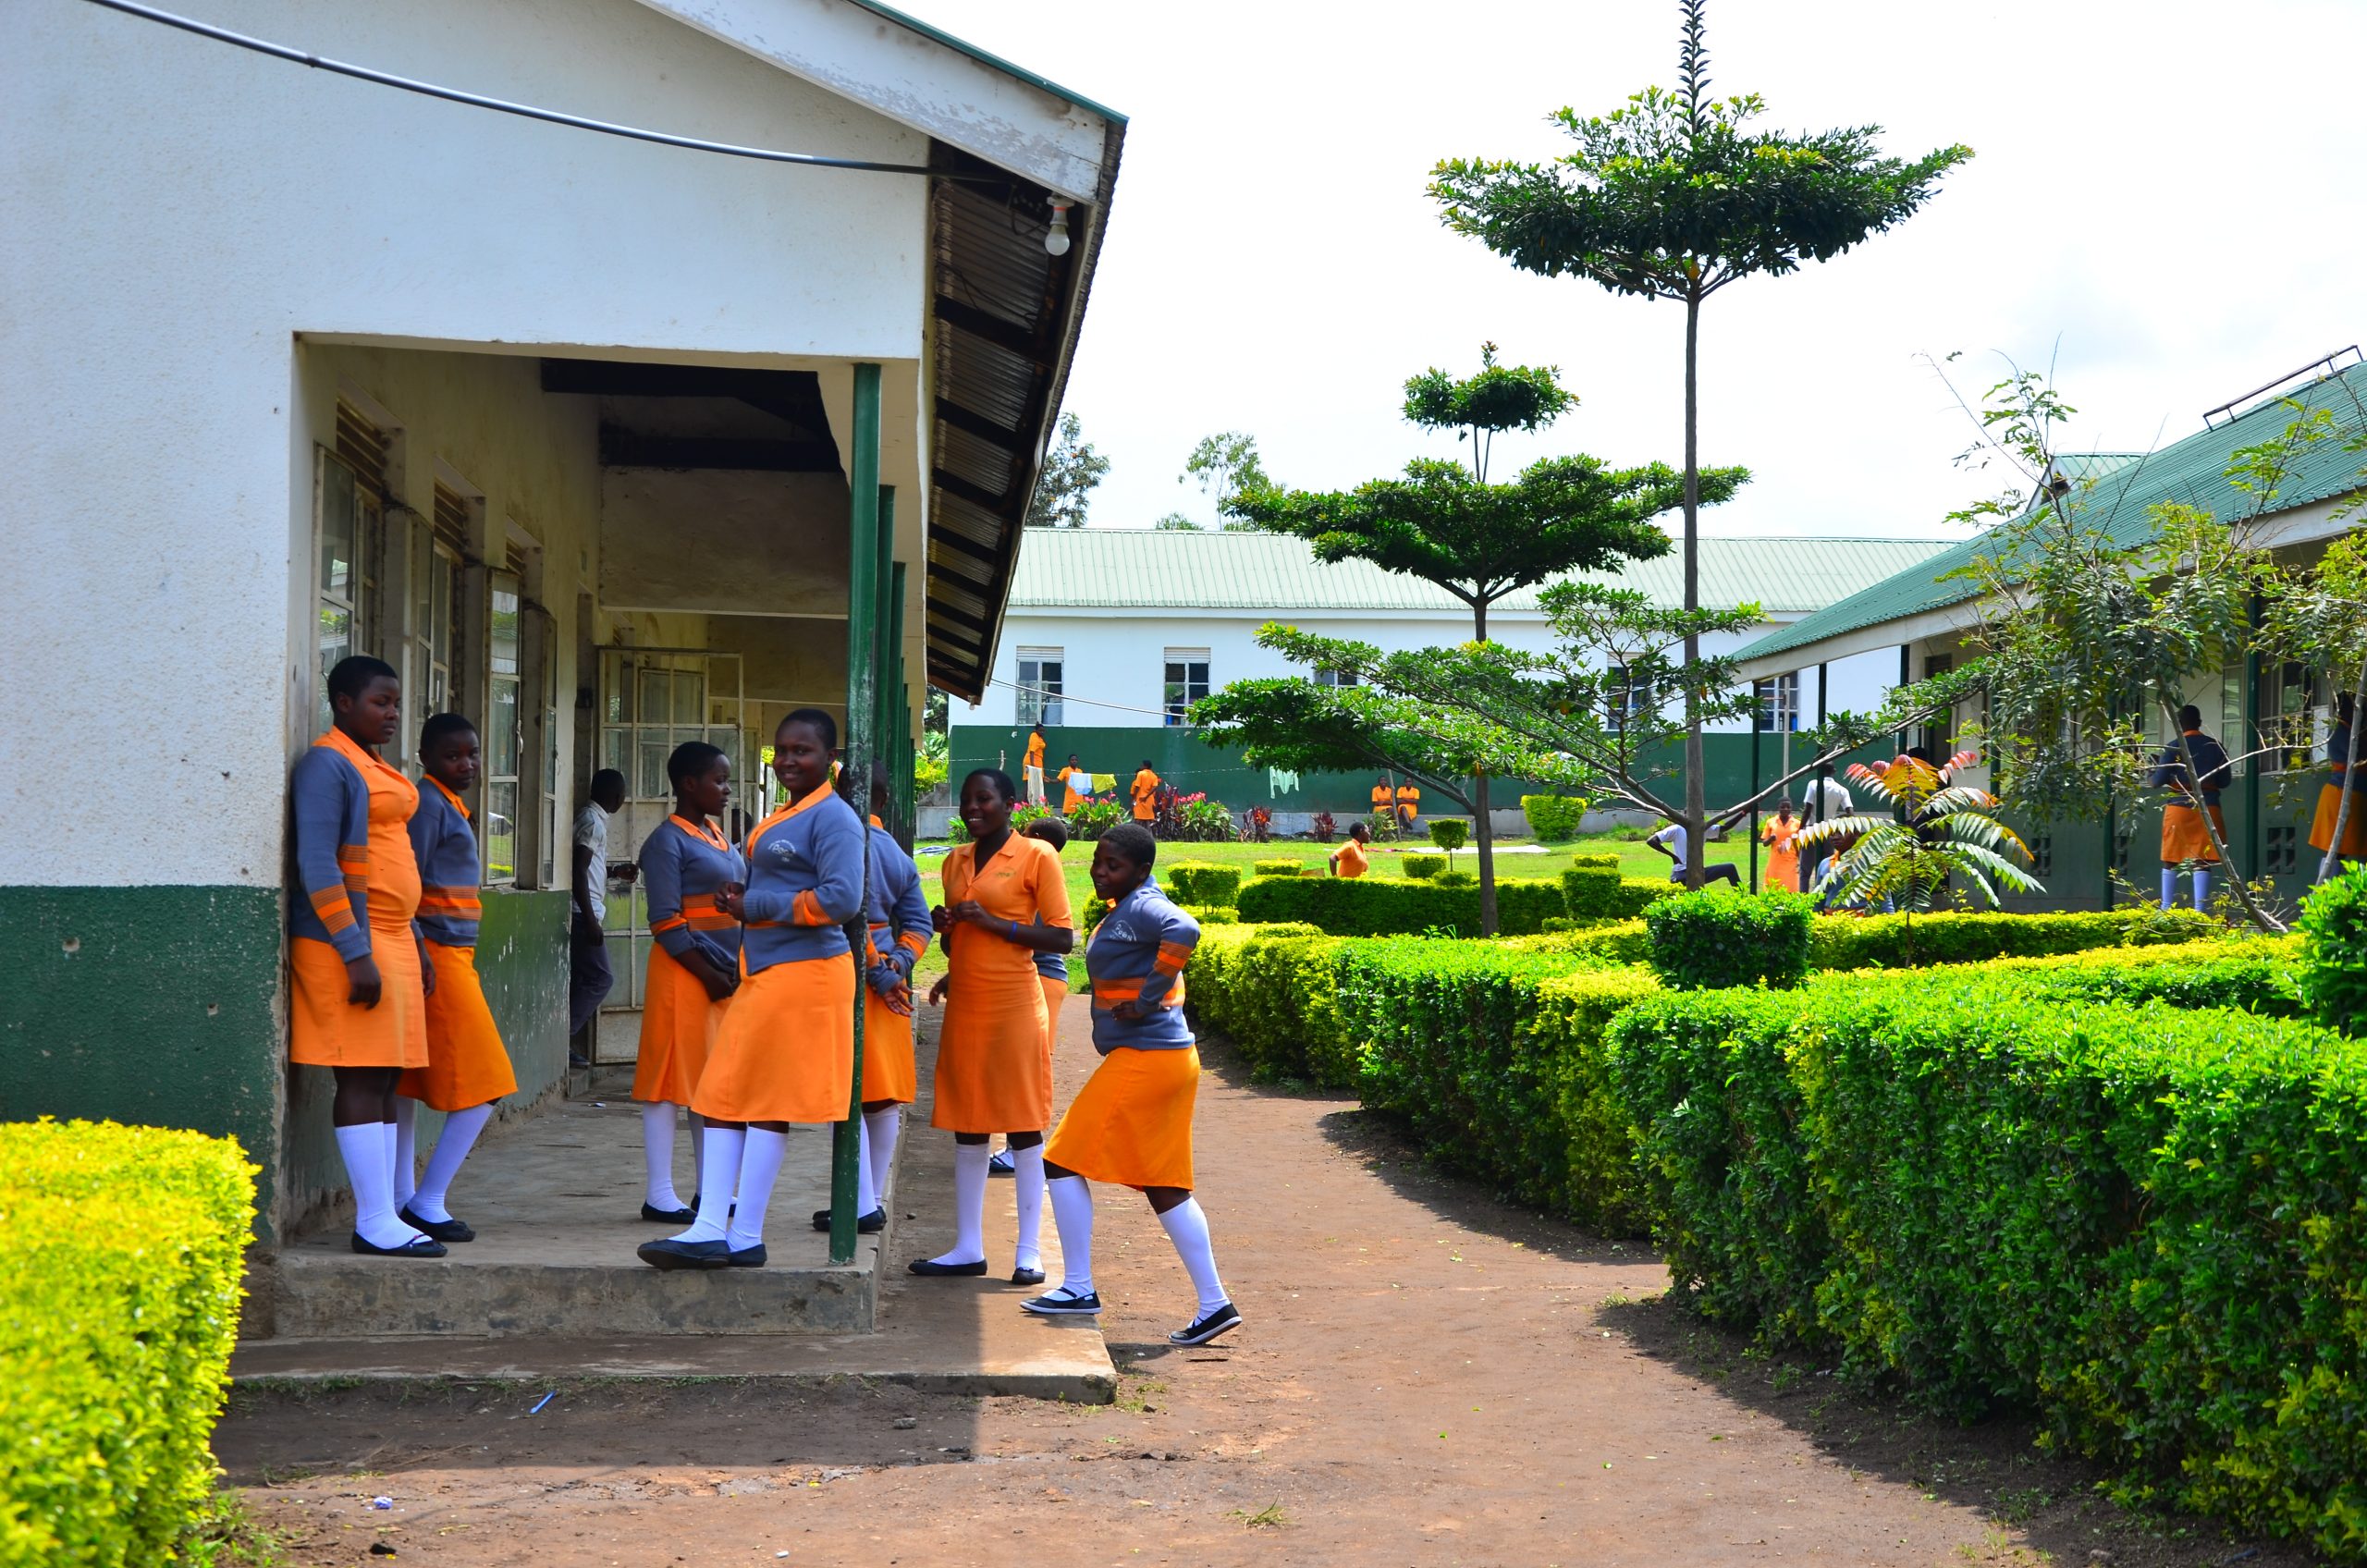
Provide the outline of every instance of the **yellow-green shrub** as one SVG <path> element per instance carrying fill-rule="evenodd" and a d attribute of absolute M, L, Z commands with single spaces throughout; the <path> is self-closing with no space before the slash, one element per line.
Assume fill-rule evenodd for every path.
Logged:
<path fill-rule="evenodd" d="M 0 1126 L 0 1233 L 7 1237 L 0 1274 L 0 1562 L 143 1565 L 166 1562 L 212 1490 L 215 1470 L 207 1441 L 221 1403 L 237 1322 L 255 1170 L 234 1140 L 174 1130 L 45 1121 Z"/>

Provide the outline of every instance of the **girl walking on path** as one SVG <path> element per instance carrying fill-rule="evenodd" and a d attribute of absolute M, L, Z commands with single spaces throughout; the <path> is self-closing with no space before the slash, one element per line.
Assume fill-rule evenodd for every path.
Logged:
<path fill-rule="evenodd" d="M 1791 801 L 1786 797 L 1778 801 L 1774 817 L 1761 827 L 1760 839 L 1771 848 L 1761 887 L 1769 890 L 1799 891 L 1798 852 L 1796 842 L 1805 825 L 1794 816 Z"/>
<path fill-rule="evenodd" d="M 1045 1169 L 1065 1266 L 1060 1288 L 1023 1303 L 1024 1310 L 1043 1316 L 1092 1315 L 1102 1310 L 1092 1273 L 1093 1204 L 1089 1182 L 1134 1186 L 1145 1194 L 1182 1259 L 1197 1296 L 1193 1320 L 1168 1337 L 1175 1345 L 1204 1345 L 1243 1321 L 1224 1291 L 1215 1264 L 1207 1219 L 1193 1195 L 1192 1121 L 1200 1067 L 1193 1035 L 1184 1018 L 1183 971 L 1200 936 L 1196 923 L 1166 897 L 1152 879 L 1157 842 L 1140 827 L 1122 824 L 1098 842 L 1089 872 L 1097 893 L 1115 905 L 1096 928 L 1085 952 L 1093 996 L 1093 1037 L 1101 1063 L 1072 1103 L 1045 1151 Z"/>
<path fill-rule="evenodd" d="M 1037 952 L 1067 953 L 1073 945 L 1070 903 L 1057 856 L 1048 844 L 1012 832 L 1010 820 L 1017 793 L 1007 773 L 983 768 L 966 776 L 959 805 L 972 840 L 949 851 L 940 872 L 945 902 L 932 916 L 949 956 L 949 973 L 934 986 L 929 999 L 946 1008 L 935 1075 L 932 1125 L 955 1133 L 955 1239 L 950 1250 L 934 1258 L 913 1260 L 910 1271 L 924 1276 L 983 1276 L 987 1271 L 983 1232 L 990 1134 L 1006 1132 L 1017 1182 L 1018 1235 L 1012 1278 L 1015 1284 L 1041 1283 L 1042 1133 L 1051 1121 L 1052 1086 L 1046 1040 L 1045 990 L 1033 960 Z"/>
<path fill-rule="evenodd" d="M 843 925 L 862 908 L 866 836 L 863 822 L 830 786 L 831 756 L 838 740 L 835 720 L 818 709 L 798 709 L 783 718 L 776 733 L 774 766 L 787 802 L 759 824 L 747 844 L 748 881 L 744 890 L 727 886 L 716 893 L 717 908 L 744 924 L 742 963 L 746 978 L 732 998 L 692 1097 L 691 1109 L 706 1121 L 696 1221 L 680 1235 L 642 1244 L 638 1256 L 658 1268 L 761 1267 L 767 1260 L 763 1226 L 784 1155 L 789 1122 L 832 1123 L 847 1117 L 852 1086 L 854 960 Z"/>
<path fill-rule="evenodd" d="M 741 925 L 718 902 L 726 889 L 739 890 L 746 882 L 746 859 L 708 819 L 724 815 L 731 798 L 730 761 L 720 749 L 703 741 L 685 741 L 669 753 L 666 768 L 675 794 L 674 812 L 644 841 L 639 855 L 652 934 L 632 1097 L 643 1106 L 646 1188 L 640 1216 L 646 1222 L 689 1225 L 697 1215 L 681 1202 L 674 1178 L 677 1118 L 691 1103 L 740 982 Z M 693 1173 L 700 1173 L 705 1137 L 704 1120 L 693 1113 Z"/>
<path fill-rule="evenodd" d="M 426 1066 L 429 1058 L 424 1017 L 429 970 L 414 921 L 422 887 L 408 828 L 420 792 L 377 752 L 399 734 L 401 688 L 396 671 L 383 661 L 357 655 L 339 661 L 326 679 L 334 722 L 296 764 L 290 785 L 297 870 L 304 899 L 290 900 L 290 1060 L 331 1069 L 337 1080 L 331 1117 L 356 1207 L 351 1250 L 370 1256 L 442 1257 L 446 1245 L 397 1218 L 394 1197 L 397 1083 L 403 1070 Z"/>
<path fill-rule="evenodd" d="M 479 735 L 471 720 L 448 712 L 428 718 L 420 738 L 424 789 L 407 829 L 422 886 L 417 922 L 423 938 L 425 970 L 435 977 L 425 997 L 426 1067 L 406 1071 L 398 1084 L 395 1199 L 399 1220 L 442 1243 L 463 1243 L 474 1240 L 473 1228 L 452 1216 L 445 1203 L 451 1185 L 500 1099 L 518 1088 L 512 1067 L 473 964 L 481 914 L 478 847 L 462 796 L 476 782 L 481 764 Z M 447 1115 L 423 1176 L 412 1186 L 415 1109 L 421 1102 Z"/>

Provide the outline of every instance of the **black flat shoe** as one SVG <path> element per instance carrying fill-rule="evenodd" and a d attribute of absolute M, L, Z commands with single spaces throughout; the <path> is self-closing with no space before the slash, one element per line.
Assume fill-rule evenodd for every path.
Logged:
<path fill-rule="evenodd" d="M 908 1266 L 909 1272 L 918 1276 L 937 1278 L 965 1277 L 983 1277 L 987 1272 L 987 1265 L 983 1259 L 974 1263 L 959 1264 L 943 1264 L 933 1260 L 914 1259 Z"/>
<path fill-rule="evenodd" d="M 1040 1268 L 1033 1268 L 1015 1267 L 1010 1278 L 1010 1282 L 1014 1285 L 1026 1286 L 1040 1286 L 1045 1281 L 1045 1273 Z"/>
<path fill-rule="evenodd" d="M 1241 1325 L 1242 1317 L 1233 1305 L 1226 1303 L 1182 1329 L 1171 1332 L 1168 1337 L 1171 1344 L 1186 1347 L 1205 1344 Z"/>
<path fill-rule="evenodd" d="M 856 1225 L 858 1234 L 875 1234 L 883 1230 L 886 1222 L 884 1207 L 858 1218 Z M 832 1211 L 828 1209 L 814 1211 L 812 1221 L 815 1231 L 825 1232 L 830 1231 Z"/>
<path fill-rule="evenodd" d="M 394 1257 L 432 1258 L 445 1256 L 448 1250 L 444 1243 L 431 1236 L 423 1235 L 404 1243 L 390 1247 L 382 1247 L 369 1242 L 356 1231 L 351 1237 L 351 1251 L 360 1255 Z"/>
<path fill-rule="evenodd" d="M 685 1207 L 674 1210 L 661 1210 L 645 1202 L 641 1207 L 640 1219 L 645 1222 L 676 1224 L 686 1226 L 695 1221 L 697 1216 L 695 1207 Z"/>
<path fill-rule="evenodd" d="M 687 1243 L 668 1238 L 641 1244 L 635 1251 L 642 1260 L 661 1270 L 701 1269 L 725 1267 L 732 1252 L 727 1241 Z"/>
<path fill-rule="evenodd" d="M 1103 1308 L 1097 1293 L 1073 1295 L 1062 1289 L 1024 1301 L 1021 1305 L 1024 1310 L 1035 1315 L 1049 1317 L 1098 1315 Z"/>
<path fill-rule="evenodd" d="M 415 1214 L 408 1206 L 399 1211 L 398 1219 L 440 1243 L 457 1243 L 472 1242 L 476 1238 L 472 1228 L 456 1218 L 441 1221 L 429 1220 Z"/>
<path fill-rule="evenodd" d="M 728 1251 L 724 1261 L 726 1266 L 732 1268 L 762 1268 L 767 1261 L 767 1247 L 760 1243 L 750 1247 Z"/>

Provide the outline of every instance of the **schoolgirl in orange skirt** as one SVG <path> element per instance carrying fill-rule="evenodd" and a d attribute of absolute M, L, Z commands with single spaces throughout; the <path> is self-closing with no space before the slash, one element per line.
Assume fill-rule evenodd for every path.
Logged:
<path fill-rule="evenodd" d="M 653 939 L 644 988 L 644 998 L 632 1095 L 643 1106 L 646 1185 L 640 1216 L 644 1221 L 690 1224 L 696 1213 L 681 1203 L 673 1179 L 677 1117 L 690 1105 L 740 980 L 741 926 L 717 902 L 723 891 L 745 884 L 745 857 L 708 821 L 727 812 L 730 799 L 730 767 L 723 751 L 704 741 L 686 741 L 673 749 L 666 765 L 675 795 L 674 812 L 644 842 L 638 856 Z M 704 1119 L 692 1116 L 695 1174 L 704 1140 Z"/>
<path fill-rule="evenodd" d="M 422 729 L 422 802 L 409 823 L 409 837 L 423 888 L 417 920 L 428 971 L 435 980 L 425 999 L 428 1064 L 406 1071 L 398 1084 L 395 1193 L 399 1219 L 442 1243 L 470 1242 L 476 1233 L 445 1207 L 448 1191 L 499 1099 L 517 1089 L 514 1072 L 472 962 L 480 922 L 478 847 L 462 796 L 479 777 L 482 752 L 474 724 L 458 714 L 434 715 Z M 447 1115 L 423 1176 L 413 1184 L 415 1109 L 421 1102 Z"/>
<path fill-rule="evenodd" d="M 2342 840 L 2336 860 L 2367 861 L 2367 774 L 2352 779 L 2351 755 L 2354 716 L 2354 697 L 2347 692 L 2338 697 L 2336 722 L 2327 740 L 2328 780 L 2320 790 L 2308 842 L 2323 855 L 2335 841 L 2335 831 L 2346 787 L 2350 794 L 2349 811 L 2342 825 Z"/>
<path fill-rule="evenodd" d="M 830 788 L 836 722 L 821 710 L 797 709 L 781 721 L 775 737 L 775 771 L 790 802 L 760 823 L 747 843 L 748 881 L 744 889 L 722 888 L 716 907 L 744 924 L 741 962 L 746 977 L 733 998 L 692 1097 L 691 1109 L 706 1121 L 696 1218 L 689 1231 L 638 1248 L 639 1256 L 659 1268 L 754 1267 L 765 1264 L 764 1225 L 791 1122 L 837 1122 L 847 1116 L 853 1086 L 854 960 L 843 925 L 862 909 L 865 850 L 865 824 Z"/>
<path fill-rule="evenodd" d="M 420 796 L 411 782 L 377 753 L 399 733 L 401 684 L 393 668 L 375 658 L 354 656 L 339 661 L 326 678 L 334 725 L 297 761 L 290 785 L 297 872 L 301 898 L 290 898 L 290 1060 L 332 1069 L 337 1081 L 331 1117 L 357 1208 L 351 1248 L 365 1255 L 420 1257 L 444 1256 L 446 1246 L 397 1217 L 394 1197 L 397 1082 L 405 1068 L 423 1067 L 429 1060 L 425 1018 L 429 970 L 414 924 L 422 887 L 407 829 Z"/>
<path fill-rule="evenodd" d="M 874 1233 L 884 1229 L 886 1188 L 901 1131 L 902 1109 L 916 1096 L 916 1067 L 912 1028 L 913 1004 L 910 979 L 914 963 L 926 949 L 933 926 L 916 864 L 883 824 L 890 790 L 886 769 L 875 763 L 871 776 L 868 850 L 871 856 L 866 932 L 862 1109 L 857 1172 L 858 1233 Z M 828 1231 L 833 1211 L 826 1207 L 813 1214 L 813 1229 Z"/>
<path fill-rule="evenodd" d="M 1192 1121 L 1200 1070 L 1195 1041 L 1184 1014 L 1184 969 L 1200 936 L 1196 923 L 1166 897 L 1152 879 L 1157 842 L 1149 831 L 1131 823 L 1112 829 L 1098 843 L 1090 871 L 1097 894 L 1113 903 L 1087 943 L 1086 960 L 1093 996 L 1093 1037 L 1102 1062 L 1074 1097 L 1045 1151 L 1046 1171 L 1065 1266 L 1061 1287 L 1021 1305 L 1040 1316 L 1094 1315 L 1102 1310 L 1092 1274 L 1093 1181 L 1126 1185 L 1144 1192 L 1194 1283 L 1197 1303 L 1192 1320 L 1168 1337 L 1175 1345 L 1201 1345 L 1237 1327 L 1243 1319 L 1224 1291 L 1214 1260 L 1207 1219 L 1193 1194 Z"/>
<path fill-rule="evenodd" d="M 1011 817 L 1018 792 L 1007 773 L 980 768 L 963 780 L 959 805 L 972 840 L 948 853 L 941 873 L 945 902 L 933 915 L 950 958 L 949 974 L 933 988 L 930 999 L 946 1007 L 934 1080 L 933 1125 L 955 1133 L 955 1241 L 950 1252 L 909 1264 L 912 1272 L 926 1276 L 978 1276 L 987 1272 L 983 1237 L 989 1135 L 1006 1132 L 1017 1182 L 1018 1234 L 1012 1281 L 1041 1283 L 1042 1132 L 1051 1122 L 1051 1068 L 1046 1054 L 1045 992 L 1033 958 L 1039 952 L 1065 953 L 1074 945 L 1069 901 L 1057 857 L 1048 845 L 1012 831 Z"/>

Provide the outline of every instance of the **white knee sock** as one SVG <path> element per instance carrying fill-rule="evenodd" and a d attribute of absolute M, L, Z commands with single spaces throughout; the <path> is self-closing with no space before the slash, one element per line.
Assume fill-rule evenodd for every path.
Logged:
<path fill-rule="evenodd" d="M 1043 1145 L 1040 1142 L 1033 1146 L 1012 1150 L 1015 1180 L 1015 1206 L 1018 1230 L 1014 1267 L 1018 1268 L 1041 1268 L 1040 1235 L 1045 1190 Z"/>
<path fill-rule="evenodd" d="M 954 1215 L 956 1236 L 953 1247 L 932 1261 L 949 1266 L 984 1262 L 983 1224 L 989 1154 L 987 1145 L 956 1143 L 954 1165 Z"/>
<path fill-rule="evenodd" d="M 868 1215 L 878 1206 L 876 1189 L 876 1172 L 867 1124 L 859 1119 L 852 1130 L 857 1145 L 858 1163 L 856 1188 L 857 1211 L 858 1217 Z"/>
<path fill-rule="evenodd" d="M 1195 1198 L 1187 1197 L 1183 1203 L 1159 1216 L 1197 1292 L 1200 1317 L 1205 1316 L 1229 1301 L 1217 1273 L 1206 1216 Z"/>
<path fill-rule="evenodd" d="M 415 1193 L 416 1151 L 415 1124 L 418 1101 L 399 1095 L 395 1103 L 395 1119 L 392 1124 L 393 1148 L 390 1171 L 392 1202 L 397 1212 L 409 1206 Z"/>
<path fill-rule="evenodd" d="M 1095 1211 L 1089 1184 L 1083 1177 L 1066 1176 L 1048 1182 L 1048 1191 L 1063 1255 L 1064 1268 L 1061 1290 L 1072 1296 L 1093 1294 L 1092 1249 Z"/>
<path fill-rule="evenodd" d="M 440 1222 L 452 1219 L 445 1204 L 451 1184 L 495 1109 L 492 1101 L 483 1105 L 449 1113 L 411 1203 L 411 1212 L 422 1219 Z"/>
<path fill-rule="evenodd" d="M 676 1140 L 676 1104 L 663 1101 L 643 1106 L 645 1177 L 644 1202 L 653 1208 L 669 1212 L 681 1209 L 682 1206 L 674 1180 L 674 1158 Z"/>
<path fill-rule="evenodd" d="M 727 1241 L 735 1251 L 762 1244 L 767 1207 L 786 1153 L 787 1134 L 752 1126 L 746 1130 L 737 1179 L 737 1207 L 727 1226 Z"/>
<path fill-rule="evenodd" d="M 865 1146 L 871 1164 L 875 1207 L 884 1207 L 901 1129 L 902 1109 L 901 1105 L 891 1105 L 881 1110 L 865 1112 L 864 1118 Z"/>
<path fill-rule="evenodd" d="M 2176 868 L 2165 866 L 2161 873 L 2161 907 L 2165 910 L 2175 906 L 2176 881 L 2177 874 Z"/>
<path fill-rule="evenodd" d="M 386 1247 L 401 1245 L 422 1234 L 397 1219 L 391 1186 L 393 1130 L 392 1123 L 374 1121 L 335 1128 L 336 1136 L 355 1200 L 355 1232 L 372 1244 Z"/>
<path fill-rule="evenodd" d="M 700 1176 L 700 1202 L 696 1219 L 690 1229 L 670 1239 L 691 1243 L 722 1241 L 726 1238 L 729 1215 L 739 1173 L 746 1134 L 742 1129 L 710 1127 L 706 1130 Z"/>
<path fill-rule="evenodd" d="M 2193 907 L 2198 913 L 2206 911 L 2211 875 L 2207 870 L 2198 869 L 2193 873 Z"/>
<path fill-rule="evenodd" d="M 694 1186 L 704 1180 L 705 1139 L 707 1125 L 705 1119 L 694 1112 L 688 1112 L 687 1118 L 691 1132 L 693 1157 Z"/>

